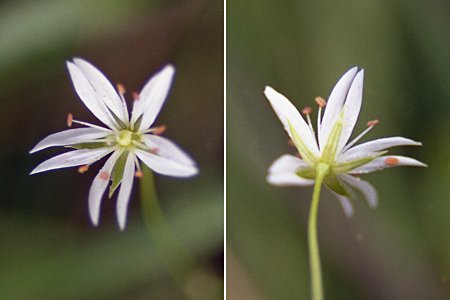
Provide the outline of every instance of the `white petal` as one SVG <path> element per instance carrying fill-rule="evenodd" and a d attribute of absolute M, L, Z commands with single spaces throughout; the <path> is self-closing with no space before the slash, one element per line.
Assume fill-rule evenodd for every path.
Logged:
<path fill-rule="evenodd" d="M 289 154 L 285 154 L 273 162 L 268 171 L 267 182 L 273 185 L 278 186 L 309 186 L 314 184 L 314 180 L 307 179 L 299 177 L 295 172 L 302 167 L 308 167 L 308 165 L 303 161 L 301 159 Z"/>
<path fill-rule="evenodd" d="M 108 133 L 107 131 L 103 131 L 95 128 L 78 128 L 74 129 L 70 129 L 55 133 L 48 136 L 39 142 L 29 153 L 33 153 L 39 151 L 49 147 L 60 146 L 64 146 L 76 144 L 80 143 L 91 142 L 97 139 L 105 137 Z"/>
<path fill-rule="evenodd" d="M 138 99 L 134 102 L 131 121 L 132 125 L 142 114 L 142 120 L 138 129 L 143 130 L 148 128 L 152 125 L 160 111 L 168 94 L 172 81 L 176 69 L 171 65 L 167 65 L 147 82 L 140 94 Z"/>
<path fill-rule="evenodd" d="M 319 155 L 319 152 L 316 140 L 314 136 L 311 132 L 309 127 L 301 115 L 291 102 L 287 98 L 270 87 L 266 86 L 264 93 L 284 127 L 284 128 L 292 139 L 289 124 L 290 122 L 296 131 L 308 148 L 310 152 L 317 156 Z"/>
<path fill-rule="evenodd" d="M 128 118 L 125 113 L 124 109 L 122 106 L 122 102 L 118 94 L 110 82 L 101 71 L 88 62 L 82 59 L 78 58 L 73 59 L 75 65 L 79 68 L 96 92 L 97 98 L 104 102 L 108 108 L 112 110 L 122 121 L 128 122 Z"/>
<path fill-rule="evenodd" d="M 167 158 L 159 156 L 159 155 L 137 149 L 135 151 L 138 158 L 142 160 L 148 167 L 157 173 L 164 175 L 178 177 L 189 177 L 197 174 L 198 170 L 195 166 L 191 165 L 182 164 L 174 160 Z"/>
<path fill-rule="evenodd" d="M 114 166 L 122 151 L 115 151 L 108 159 L 95 178 L 90 188 L 88 201 L 89 207 L 89 212 L 92 223 L 96 226 L 98 225 L 100 212 L 101 201 L 104 193 L 110 181 L 110 177 Z M 109 178 L 105 178 L 103 174 L 108 174 Z"/>
<path fill-rule="evenodd" d="M 390 137 L 388 138 L 383 138 L 372 141 L 367 142 L 353 147 L 344 152 L 343 154 L 339 155 L 338 160 L 339 162 L 343 162 L 347 161 L 352 160 L 352 157 L 359 156 L 368 156 L 378 151 L 393 147 L 400 146 L 419 146 L 423 145 L 419 142 L 414 141 L 410 139 L 402 137 Z"/>
<path fill-rule="evenodd" d="M 147 146 L 157 151 L 157 155 L 168 159 L 176 162 L 183 165 L 192 166 L 196 165 L 194 161 L 182 150 L 175 144 L 171 141 L 165 138 L 159 136 L 148 134 L 144 134 L 144 141 Z"/>
<path fill-rule="evenodd" d="M 328 99 L 328 100 L 323 117 L 320 131 L 319 140 L 320 149 L 324 149 L 329 135 L 334 124 L 338 117 L 347 95 L 352 82 L 357 72 L 357 67 L 353 67 L 344 74 L 339 80 L 334 87 Z"/>
<path fill-rule="evenodd" d="M 426 167 L 427 165 L 419 161 L 412 158 L 400 156 L 391 155 L 387 155 L 376 158 L 372 161 L 349 172 L 351 174 L 361 174 L 368 173 L 381 170 L 386 168 L 402 166 L 409 166 Z M 386 159 L 397 159 L 399 163 L 393 164 L 386 163 Z"/>
<path fill-rule="evenodd" d="M 352 217 L 354 213 L 352 204 L 350 199 L 344 196 L 338 194 L 333 191 L 332 192 L 338 199 L 345 215 L 346 215 L 346 217 L 350 218 Z"/>
<path fill-rule="evenodd" d="M 29 175 L 34 174 L 50 170 L 63 168 L 77 166 L 86 164 L 90 164 L 100 159 L 105 156 L 109 153 L 113 151 L 110 147 L 106 148 L 104 148 L 75 150 L 56 156 L 45 161 L 36 167 Z"/>
<path fill-rule="evenodd" d="M 269 168 L 268 172 L 271 173 L 295 173 L 299 168 L 304 167 L 308 167 L 308 164 L 299 158 L 293 155 L 288 154 L 284 154 L 273 162 Z"/>
<path fill-rule="evenodd" d="M 337 151 L 340 152 L 347 142 L 350 137 L 357 120 L 360 111 L 362 99 L 363 89 L 364 74 L 364 70 L 362 70 L 357 73 L 352 83 L 345 102 L 343 107 L 344 111 L 344 121 L 341 135 Z"/>
<path fill-rule="evenodd" d="M 125 162 L 124 172 L 116 205 L 116 211 L 118 223 L 121 230 L 124 230 L 126 223 L 127 210 L 133 183 L 134 179 L 135 164 L 134 159 L 134 155 L 131 151 L 128 155 L 126 163 Z"/>
<path fill-rule="evenodd" d="M 364 196 L 368 204 L 371 208 L 375 208 L 376 207 L 378 203 L 378 199 L 376 190 L 371 184 L 356 177 L 354 177 L 350 175 L 344 174 L 340 174 L 339 177 L 344 181 L 354 188 L 358 189 Z"/>
<path fill-rule="evenodd" d="M 276 186 L 282 187 L 287 186 L 310 186 L 314 184 L 314 180 L 305 179 L 300 177 L 294 173 L 272 173 L 274 174 L 269 174 L 266 179 L 268 183 L 273 185 Z"/>
<path fill-rule="evenodd" d="M 80 69 L 74 64 L 70 62 L 67 62 L 67 66 L 75 89 L 78 95 L 82 101 L 86 106 L 99 120 L 112 129 L 119 129 L 115 122 L 111 118 L 103 101 L 98 99 L 96 91 Z"/>

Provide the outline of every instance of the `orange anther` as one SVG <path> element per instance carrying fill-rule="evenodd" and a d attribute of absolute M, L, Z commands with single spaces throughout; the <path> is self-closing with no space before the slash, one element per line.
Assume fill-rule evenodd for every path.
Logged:
<path fill-rule="evenodd" d="M 135 91 L 132 93 L 132 96 L 135 101 L 138 101 L 140 97 L 139 98 L 139 93 Z"/>
<path fill-rule="evenodd" d="M 135 177 L 138 178 L 142 178 L 144 175 L 142 171 L 138 170 L 135 172 Z"/>
<path fill-rule="evenodd" d="M 124 85 L 120 83 L 117 84 L 117 89 L 120 95 L 121 93 L 121 95 L 125 94 L 126 90 Z"/>
<path fill-rule="evenodd" d="M 377 119 L 369 121 L 368 120 L 367 125 L 368 127 L 372 127 L 378 124 L 379 122 L 379 120 L 375 120 Z"/>
<path fill-rule="evenodd" d="M 100 179 L 104 180 L 108 180 L 110 177 L 109 173 L 105 171 L 100 171 L 98 175 Z"/>
<path fill-rule="evenodd" d="M 311 114 L 312 110 L 311 107 L 307 106 L 303 108 L 302 112 L 304 115 L 308 115 Z"/>
<path fill-rule="evenodd" d="M 326 106 L 327 103 L 325 99 L 319 96 L 315 98 L 316 103 L 322 108 Z"/>
<path fill-rule="evenodd" d="M 164 133 L 165 132 L 167 128 L 166 125 L 160 125 L 160 126 L 153 128 L 152 133 L 156 135 L 160 135 Z"/>
<path fill-rule="evenodd" d="M 390 165 L 397 165 L 399 163 L 399 159 L 398 159 L 394 157 L 388 157 L 384 160 L 385 164 Z"/>
<path fill-rule="evenodd" d="M 78 169 L 78 171 L 81 175 L 82 174 L 88 171 L 89 167 L 89 165 L 82 165 L 84 166 L 80 166 Z"/>
<path fill-rule="evenodd" d="M 159 150 L 159 148 L 152 148 L 148 151 L 153 154 L 158 154 Z"/>
<path fill-rule="evenodd" d="M 69 127 L 71 127 L 73 122 L 73 116 L 70 112 L 67 116 L 67 120 L 66 120 L 68 128 Z"/>

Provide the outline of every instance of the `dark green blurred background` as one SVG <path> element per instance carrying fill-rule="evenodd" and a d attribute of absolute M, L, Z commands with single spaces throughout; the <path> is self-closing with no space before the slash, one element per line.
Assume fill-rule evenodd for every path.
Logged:
<path fill-rule="evenodd" d="M 249 1 L 227 0 L 227 277 L 227 292 L 230 299 L 309 299 L 309 281 L 306 236 L 306 224 L 312 188 L 274 188 L 265 182 L 267 168 L 281 154 L 295 151 L 287 143 L 287 136 L 263 93 L 264 85 L 270 85 L 285 95 L 300 109 L 308 105 L 315 108 L 314 96 L 327 97 L 338 78 L 351 66 L 361 66 L 366 70 L 362 111 L 355 132 L 360 133 L 368 120 L 379 119 L 380 123 L 364 140 L 390 136 L 405 136 L 423 142 L 423 147 L 394 149 L 389 152 L 414 157 L 428 164 L 428 168 L 399 168 L 363 176 L 377 188 L 379 195 L 379 208 L 371 211 L 363 200 L 354 202 L 355 214 L 351 220 L 346 218 L 335 198 L 327 191 L 323 191 L 319 211 L 319 241 L 323 266 L 326 299 L 447 299 L 450 281 L 450 192 L 449 187 L 450 113 L 450 3 L 444 0 L 430 1 L 409 0 L 381 1 L 271 1 L 267 0 Z"/>
<path fill-rule="evenodd" d="M 169 62 L 176 66 L 177 71 L 171 93 L 156 123 L 168 125 L 166 136 L 174 140 L 198 162 L 200 175 L 187 181 L 155 175 L 159 197 L 170 226 L 180 241 L 197 259 L 201 268 L 194 271 L 186 284 L 187 293 L 196 294 L 199 299 L 222 298 L 223 260 L 223 1 L 144 1 L 92 0 L 70 1 L 43 0 L 39 1 L 0 1 L 0 119 L 2 141 L 0 145 L 0 178 L 1 182 L 0 219 L 0 299 L 178 299 L 184 297 L 155 252 L 152 238 L 147 233 L 143 224 L 137 179 L 131 200 L 126 231 L 120 233 L 115 218 L 115 197 L 102 203 L 100 227 L 94 229 L 88 217 L 87 198 L 90 184 L 102 162 L 83 175 L 78 174 L 75 168 L 52 171 L 34 176 L 27 175 L 39 163 L 55 154 L 65 152 L 62 148 L 43 151 L 31 156 L 27 153 L 37 142 L 49 134 L 66 129 L 65 116 L 71 111 L 77 119 L 100 124 L 75 95 L 64 61 L 78 56 L 94 63 L 115 83 L 121 82 L 126 86 L 128 101 L 132 99 L 131 92 L 140 89 L 158 68 Z"/>

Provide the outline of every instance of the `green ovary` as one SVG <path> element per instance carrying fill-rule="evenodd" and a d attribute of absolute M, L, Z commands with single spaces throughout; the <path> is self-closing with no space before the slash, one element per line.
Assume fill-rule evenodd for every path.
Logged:
<path fill-rule="evenodd" d="M 122 146 L 127 147 L 131 145 L 133 141 L 134 135 L 134 134 L 132 131 L 128 130 L 121 130 L 116 136 L 117 143 Z"/>

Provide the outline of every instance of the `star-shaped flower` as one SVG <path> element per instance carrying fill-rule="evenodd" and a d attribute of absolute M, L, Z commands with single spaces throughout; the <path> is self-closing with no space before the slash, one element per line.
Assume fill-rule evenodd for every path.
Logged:
<path fill-rule="evenodd" d="M 95 178 L 91 186 L 89 194 L 89 209 L 90 217 L 94 225 L 98 225 L 101 200 L 108 185 L 111 181 L 109 193 L 110 199 L 120 184 L 116 207 L 116 211 L 119 227 L 124 230 L 126 222 L 127 209 L 134 178 L 143 176 L 140 166 L 140 160 L 156 173 L 177 177 L 189 177 L 197 174 L 198 170 L 195 163 L 189 156 L 170 140 L 159 136 L 165 130 L 164 126 L 152 127 L 169 91 L 175 70 L 172 65 L 167 65 L 146 83 L 140 94 L 133 93 L 134 103 L 130 117 L 124 95 L 126 90 L 121 84 L 117 84 L 117 92 L 104 75 L 94 66 L 82 59 L 76 58 L 71 62 L 66 62 L 76 92 L 86 106 L 106 127 L 75 120 L 70 113 L 67 118 L 67 123 L 70 128 L 73 122 L 87 127 L 70 129 L 50 135 L 37 144 L 29 153 L 33 153 L 49 147 L 60 146 L 76 149 L 46 160 L 36 167 L 30 174 L 34 174 L 50 170 L 76 166 L 80 166 L 79 173 L 85 172 L 91 164 L 111 154 Z"/>
<path fill-rule="evenodd" d="M 398 166 L 426 166 L 425 164 L 409 157 L 390 155 L 386 155 L 385 149 L 396 146 L 420 146 L 422 143 L 401 137 L 392 137 L 379 139 L 354 146 L 357 141 L 377 124 L 378 120 L 368 121 L 368 128 L 352 141 L 347 143 L 357 120 L 361 107 L 363 88 L 364 71 L 354 67 L 347 71 L 336 84 L 329 97 L 328 104 L 322 97 L 317 97 L 315 102 L 319 105 L 316 136 L 310 119 L 311 107 L 305 107 L 302 112 L 306 115 L 307 123 L 299 112 L 287 98 L 270 87 L 266 87 L 265 94 L 274 110 L 297 149 L 301 158 L 288 154 L 283 155 L 272 163 L 269 169 L 267 180 L 270 184 L 277 186 L 310 186 L 314 184 L 317 173 L 322 171 L 325 175 L 324 183 L 338 198 L 347 216 L 351 216 L 353 212 L 350 200 L 352 196 L 352 188 L 359 190 L 365 197 L 372 208 L 377 206 L 377 194 L 373 186 L 357 177 L 353 176 Z M 322 117 L 322 109 L 326 107 Z"/>

